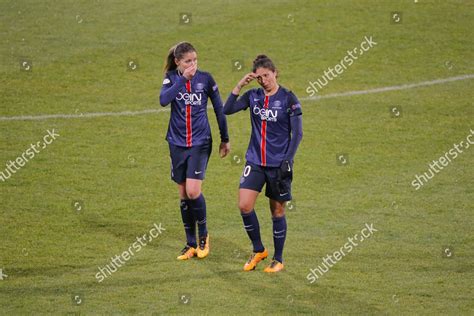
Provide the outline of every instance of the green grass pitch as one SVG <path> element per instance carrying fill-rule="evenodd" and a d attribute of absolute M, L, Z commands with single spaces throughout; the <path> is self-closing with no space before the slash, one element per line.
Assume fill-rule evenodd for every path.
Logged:
<path fill-rule="evenodd" d="M 0 1 L 0 172 L 53 128 L 60 136 L 5 181 L 0 181 L 0 314 L 193 314 L 197 315 L 274 314 L 472 314 L 474 289 L 473 178 L 474 147 L 468 148 L 419 190 L 410 185 L 415 176 L 427 171 L 429 164 L 468 136 L 474 128 L 474 78 L 474 2 L 470 0 L 431 0 L 239 1 L 221 0 L 173 1 L 5 1 Z M 304 136 L 296 157 L 293 186 L 294 208 L 287 210 L 288 232 L 284 255 L 285 271 L 276 275 L 263 274 L 263 264 L 250 274 L 240 271 L 251 250 L 237 207 L 237 189 L 243 165 L 217 157 L 218 131 L 213 111 L 208 111 L 215 142 L 203 189 L 207 201 L 211 251 L 208 259 L 179 262 L 175 259 L 184 242 L 176 185 L 169 179 L 169 155 L 165 135 L 170 111 L 134 115 L 89 117 L 89 113 L 158 110 L 164 58 L 169 47 L 182 39 L 192 42 L 198 51 L 199 67 L 215 76 L 223 101 L 259 53 L 272 57 L 280 71 L 279 83 L 291 89 L 302 100 Z M 366 35 L 378 43 L 320 91 L 321 99 L 310 99 L 305 88 L 362 42 Z M 368 222 L 378 230 L 311 285 L 306 278 L 310 270 L 321 264 L 323 257 L 338 250 Z M 138 236 L 148 233 L 155 223 L 167 229 L 100 284 L 94 275 L 115 256 L 128 249 Z M 243 155 L 251 132 L 248 111 L 227 117 L 233 155 Z M 256 204 L 264 244 L 273 252 L 270 211 L 263 194 Z M 464 76 L 464 79 L 374 93 L 339 95 L 345 93 Z M 53 114 L 73 116 L 27 120 L 21 117 Z M 348 163 L 342 165 L 335 157 L 347 153 Z M 133 61 L 137 69 L 127 69 L 127 61 Z M 233 66 L 237 60 L 243 64 L 241 71 Z M 395 118 L 391 111 L 394 107 L 402 114 Z"/>

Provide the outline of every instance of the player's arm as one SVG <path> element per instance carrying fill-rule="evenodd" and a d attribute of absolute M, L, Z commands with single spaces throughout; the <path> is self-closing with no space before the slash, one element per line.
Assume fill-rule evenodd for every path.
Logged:
<path fill-rule="evenodd" d="M 219 152 L 222 159 L 230 152 L 230 147 L 228 130 L 226 117 L 223 112 L 223 107 L 222 100 L 219 93 L 218 87 L 213 78 L 209 75 L 209 82 L 208 86 L 210 90 L 209 94 L 213 107 L 216 117 L 219 128 L 221 140 L 221 145 L 220 143 Z"/>
<path fill-rule="evenodd" d="M 248 73 L 243 77 L 232 91 L 227 100 L 224 106 L 224 114 L 229 115 L 245 109 L 250 106 L 249 99 L 247 93 L 242 96 L 243 97 L 238 98 L 239 95 L 242 88 L 250 83 L 251 81 L 255 79 L 255 73 Z"/>
<path fill-rule="evenodd" d="M 186 80 L 184 77 L 180 77 L 175 81 L 177 82 L 171 83 L 171 82 L 168 76 L 165 76 L 165 78 L 163 82 L 163 85 L 160 92 L 160 103 L 163 107 L 171 103 L 176 97 L 179 91 L 180 87 L 181 87 L 185 84 Z"/>
<path fill-rule="evenodd" d="M 288 106 L 289 106 L 290 124 L 291 134 L 291 138 L 288 149 L 286 153 L 285 160 L 289 162 L 293 161 L 298 147 L 301 141 L 303 136 L 302 121 L 302 115 L 301 106 L 297 98 L 291 93 Z"/>
<path fill-rule="evenodd" d="M 176 97 L 181 87 L 184 86 L 187 80 L 191 80 L 195 74 L 197 69 L 197 65 L 195 65 L 185 69 L 182 76 L 178 77 L 178 79 L 172 84 L 169 77 L 166 73 L 160 93 L 160 103 L 163 107 L 171 103 Z"/>
<path fill-rule="evenodd" d="M 298 101 L 294 95 L 291 95 L 288 110 L 290 117 L 290 127 L 291 137 L 290 141 L 284 160 L 281 162 L 279 172 L 279 177 L 283 178 L 292 177 L 292 167 L 295 155 L 299 145 L 302 139 L 303 134 L 302 125 L 302 116 L 301 107 Z"/>
<path fill-rule="evenodd" d="M 285 160 L 292 162 L 293 160 L 300 142 L 301 142 L 303 136 L 302 123 L 302 115 L 298 115 L 290 118 L 291 134 L 291 138 L 289 146 L 287 151 Z"/>

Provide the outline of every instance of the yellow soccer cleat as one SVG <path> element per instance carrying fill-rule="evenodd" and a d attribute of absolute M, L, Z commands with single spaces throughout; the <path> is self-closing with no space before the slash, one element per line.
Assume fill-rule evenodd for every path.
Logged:
<path fill-rule="evenodd" d="M 274 259 L 273 259 L 270 265 L 264 269 L 264 272 L 269 273 L 273 273 L 278 272 L 282 270 L 283 270 L 284 266 L 282 263 Z"/>
<path fill-rule="evenodd" d="M 263 252 L 261 252 L 253 253 L 249 259 L 245 264 L 243 270 L 246 271 L 250 271 L 255 269 L 258 263 L 268 257 L 268 252 L 265 248 Z"/>
<path fill-rule="evenodd" d="M 196 254 L 196 250 L 195 248 L 188 245 L 186 245 L 182 250 L 180 255 L 176 258 L 179 260 L 187 260 L 195 256 Z"/>
<path fill-rule="evenodd" d="M 209 253 L 209 235 L 208 233 L 206 237 L 200 237 L 199 244 L 197 250 L 197 257 L 201 259 L 207 257 Z"/>

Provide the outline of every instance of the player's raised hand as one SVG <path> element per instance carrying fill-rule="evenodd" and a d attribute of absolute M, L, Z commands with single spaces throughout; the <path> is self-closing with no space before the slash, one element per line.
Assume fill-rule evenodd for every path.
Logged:
<path fill-rule="evenodd" d="M 247 85 L 253 80 L 257 77 L 256 76 L 255 73 L 247 73 L 238 83 L 236 87 L 233 89 L 232 93 L 236 95 L 238 95 L 243 87 Z"/>
<path fill-rule="evenodd" d="M 195 63 L 184 70 L 183 75 L 187 80 L 191 80 L 194 76 L 197 70 L 197 63 Z"/>
<path fill-rule="evenodd" d="M 250 83 L 250 82 L 256 78 L 256 75 L 253 73 L 248 73 L 239 81 L 238 85 L 241 88 L 245 86 Z"/>

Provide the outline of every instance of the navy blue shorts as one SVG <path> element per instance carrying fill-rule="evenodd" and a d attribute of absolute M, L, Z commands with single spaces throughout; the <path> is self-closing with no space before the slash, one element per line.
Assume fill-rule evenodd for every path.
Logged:
<path fill-rule="evenodd" d="M 284 179 L 279 175 L 280 167 L 264 167 L 247 162 L 244 168 L 240 181 L 239 189 L 248 189 L 260 192 L 265 184 L 266 185 L 265 194 L 268 198 L 278 201 L 288 201 L 292 200 L 291 190 L 292 174 Z"/>
<path fill-rule="evenodd" d="M 203 180 L 205 178 L 205 174 L 209 158 L 212 151 L 212 141 L 204 144 L 190 147 L 183 147 L 169 144 L 171 164 L 171 179 L 179 184 L 184 182 L 187 178 Z"/>

